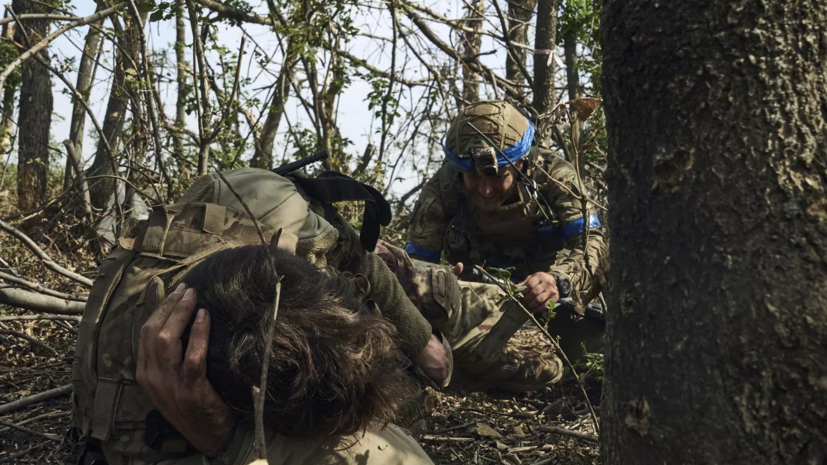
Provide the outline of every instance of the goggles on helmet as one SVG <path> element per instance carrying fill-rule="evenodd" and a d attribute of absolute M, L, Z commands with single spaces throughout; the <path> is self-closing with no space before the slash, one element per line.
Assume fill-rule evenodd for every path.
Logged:
<path fill-rule="evenodd" d="M 496 174 L 498 168 L 507 166 L 518 161 L 530 151 L 534 136 L 535 129 L 533 123 L 529 120 L 527 129 L 520 140 L 512 146 L 506 148 L 498 154 L 494 147 L 481 148 L 475 148 L 468 151 L 466 153 L 458 154 L 449 149 L 446 141 L 443 148 L 446 158 L 460 170 L 468 172 L 480 172 L 487 175 Z"/>

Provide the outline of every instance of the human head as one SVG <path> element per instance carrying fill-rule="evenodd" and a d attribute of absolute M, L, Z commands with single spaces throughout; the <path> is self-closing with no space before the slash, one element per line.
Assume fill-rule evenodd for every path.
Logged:
<path fill-rule="evenodd" d="M 394 342 L 395 329 L 375 308 L 363 301 L 352 279 L 338 274 L 328 275 L 305 260 L 282 250 L 273 254 L 276 268 L 282 279 L 280 299 L 270 360 L 264 414 L 265 424 L 274 431 L 299 437 L 314 437 L 334 434 L 349 435 L 375 424 L 387 424 L 413 391 L 410 381 L 400 367 Z M 275 297 L 276 278 L 271 265 L 270 251 L 265 246 L 244 246 L 214 253 L 187 273 L 182 280 L 197 292 L 199 308 L 208 309 L 212 319 L 206 377 L 232 409 L 245 419 L 252 419 L 254 409 L 250 386 L 259 385 L 264 349 Z"/>
<path fill-rule="evenodd" d="M 452 123 L 445 139 L 444 151 L 447 159 L 463 173 L 466 187 L 472 194 L 473 200 L 482 208 L 497 208 L 514 191 L 517 173 L 513 166 L 520 167 L 522 158 L 530 152 L 534 133 L 534 126 L 524 112 L 509 103 L 497 100 L 479 102 L 466 106 Z"/>

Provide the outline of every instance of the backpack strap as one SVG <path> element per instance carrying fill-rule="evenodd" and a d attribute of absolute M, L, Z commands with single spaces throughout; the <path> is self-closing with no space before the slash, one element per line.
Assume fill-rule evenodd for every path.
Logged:
<path fill-rule="evenodd" d="M 381 193 L 373 187 L 337 172 L 328 171 L 323 173 L 316 178 L 305 178 L 294 176 L 290 177 L 291 181 L 307 196 L 325 205 L 346 201 L 365 201 L 360 241 L 366 251 L 374 252 L 380 233 L 380 225 L 385 226 L 389 225 L 392 218 L 390 205 Z"/>

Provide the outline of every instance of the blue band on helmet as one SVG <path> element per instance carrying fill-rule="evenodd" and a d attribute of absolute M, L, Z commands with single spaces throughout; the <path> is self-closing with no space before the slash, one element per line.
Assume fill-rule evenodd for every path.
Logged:
<path fill-rule="evenodd" d="M 535 129 L 533 123 L 529 120 L 529 124 L 526 131 L 518 142 L 502 151 L 502 154 L 497 154 L 498 167 L 506 166 L 519 160 L 530 151 L 534 136 Z M 476 168 L 473 159 L 469 158 L 465 159 L 461 159 L 458 155 L 449 149 L 447 143 L 444 146 L 444 153 L 449 161 L 461 170 L 473 172 Z"/>
<path fill-rule="evenodd" d="M 405 246 L 405 250 L 409 255 L 421 257 L 433 261 L 439 261 L 441 255 L 440 251 L 436 251 L 428 249 L 408 241 Z"/>
<path fill-rule="evenodd" d="M 561 237 L 565 240 L 569 239 L 584 231 L 584 221 L 582 217 L 562 225 Z M 589 229 L 601 229 L 602 227 L 597 215 L 590 215 L 589 225 Z"/>

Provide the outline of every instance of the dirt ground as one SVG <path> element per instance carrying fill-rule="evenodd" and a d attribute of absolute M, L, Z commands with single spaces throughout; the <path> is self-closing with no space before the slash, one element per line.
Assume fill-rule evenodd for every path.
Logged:
<path fill-rule="evenodd" d="M 440 393 L 438 409 L 427 422 L 420 438 L 422 444 L 436 464 L 590 464 L 598 462 L 597 445 L 593 442 L 594 426 L 575 384 L 569 377 L 559 385 L 541 392 L 517 395 L 503 392 L 475 393 Z M 0 405 L 71 383 L 71 358 L 77 326 L 76 321 L 2 321 L 3 328 L 27 335 L 44 345 L 7 334 L 0 334 Z M 30 464 L 73 463 L 74 456 L 69 435 L 71 416 L 69 397 L 65 395 L 0 417 L 0 463 Z M 524 345 L 544 345 L 542 338 L 537 330 L 526 329 L 517 334 L 517 339 Z M 586 439 L 552 432 L 552 427 L 586 435 Z M 598 386 L 589 387 L 590 397 L 599 398 Z M 7 317 L 24 312 L 8 311 L 0 316 Z"/>

